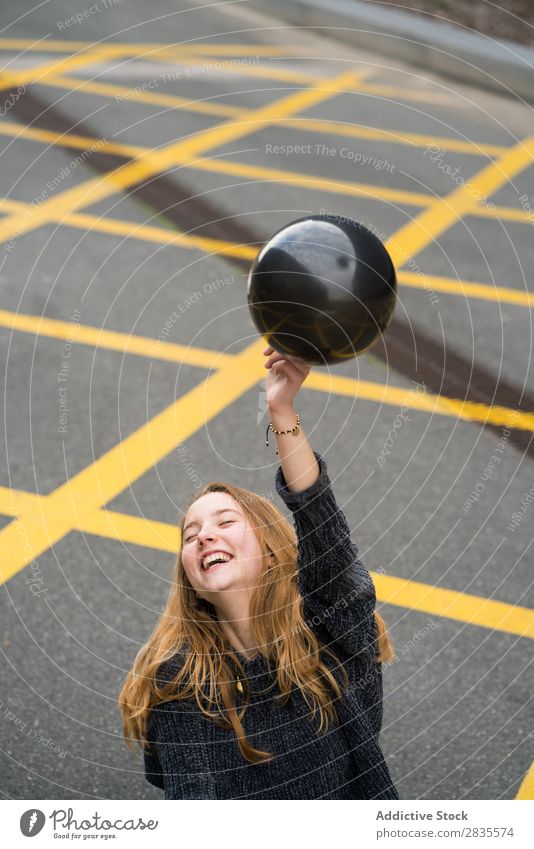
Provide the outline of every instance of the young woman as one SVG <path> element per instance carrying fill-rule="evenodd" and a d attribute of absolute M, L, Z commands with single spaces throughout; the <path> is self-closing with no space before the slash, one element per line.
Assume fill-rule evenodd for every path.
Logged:
<path fill-rule="evenodd" d="M 276 489 L 293 516 L 295 529 L 269 500 L 236 486 L 215 481 L 196 492 L 181 523 L 181 549 L 167 606 L 151 637 L 140 651 L 121 691 L 120 703 L 128 745 L 134 739 L 143 745 L 147 780 L 164 789 L 165 799 L 399 799 L 378 742 L 382 718 L 381 662 L 394 657 L 383 621 L 375 610 L 376 596 L 371 576 L 359 560 L 344 514 L 336 504 L 323 457 L 311 449 L 294 408 L 294 399 L 310 368 L 304 360 L 277 353 L 270 347 L 265 350 L 270 428 L 275 434 L 281 464 L 276 473 Z"/>

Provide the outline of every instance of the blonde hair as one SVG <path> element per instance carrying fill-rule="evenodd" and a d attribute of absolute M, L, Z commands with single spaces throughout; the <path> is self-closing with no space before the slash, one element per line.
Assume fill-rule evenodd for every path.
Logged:
<path fill-rule="evenodd" d="M 198 599 L 184 569 L 180 551 L 177 558 L 174 580 L 165 609 L 148 641 L 139 652 L 119 696 L 119 701 L 127 744 L 132 749 L 132 739 L 145 746 L 150 710 L 162 702 L 194 697 L 201 712 L 224 727 L 235 732 L 239 748 L 245 760 L 254 763 L 272 759 L 271 753 L 254 748 L 246 738 L 242 723 L 248 705 L 249 693 L 245 690 L 242 709 L 237 711 L 235 696 L 235 667 L 246 684 L 246 678 L 239 655 L 227 641 L 217 620 L 214 607 L 206 600 Z M 303 600 L 299 592 L 297 577 L 297 540 L 295 530 L 279 509 L 266 498 L 234 485 L 213 482 L 196 491 L 179 525 L 182 535 L 187 510 L 199 498 L 208 493 L 223 492 L 231 496 L 243 510 L 257 537 L 264 559 L 264 566 L 250 600 L 250 615 L 252 631 L 260 654 L 274 661 L 281 705 L 289 700 L 293 686 L 299 688 L 314 718 L 319 713 L 319 734 L 327 730 L 330 722 L 338 719 L 333 701 L 342 698 L 342 691 L 335 677 L 320 656 L 319 649 L 332 657 L 348 683 L 347 673 L 333 653 L 320 644 L 303 616 Z M 377 662 L 391 660 L 394 654 L 382 616 L 374 610 L 377 638 Z M 159 681 L 157 675 L 159 667 L 185 647 L 184 660 L 171 681 Z"/>

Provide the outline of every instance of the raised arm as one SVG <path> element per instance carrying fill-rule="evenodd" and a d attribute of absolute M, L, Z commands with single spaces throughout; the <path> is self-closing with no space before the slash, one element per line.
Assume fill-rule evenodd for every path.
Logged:
<path fill-rule="evenodd" d="M 264 365 L 269 371 L 267 382 L 267 401 L 271 425 L 277 431 L 286 431 L 295 427 L 297 415 L 293 403 L 294 398 L 310 371 L 309 363 L 299 358 L 286 356 L 277 352 L 271 347 L 264 349 L 264 355 L 268 357 Z M 319 468 L 314 454 L 301 424 L 297 432 L 274 436 L 287 487 L 292 492 L 300 492 L 311 486 L 319 478 Z"/>
<path fill-rule="evenodd" d="M 298 541 L 299 577 L 299 590 L 303 598 L 307 621 L 318 630 L 327 631 L 337 644 L 352 657 L 361 651 L 374 652 L 375 633 L 373 614 L 376 602 L 375 588 L 369 572 L 359 560 L 357 547 L 352 541 L 345 515 L 336 502 L 323 458 L 312 449 L 301 426 L 297 434 L 284 434 L 276 437 L 281 465 L 276 478 L 277 491 L 293 514 Z M 287 430 L 295 426 L 296 416 L 292 401 L 309 372 L 309 365 L 299 358 L 283 356 L 268 348 L 263 352 L 268 358 L 265 366 L 272 370 L 267 383 L 267 400 L 274 430 Z"/>

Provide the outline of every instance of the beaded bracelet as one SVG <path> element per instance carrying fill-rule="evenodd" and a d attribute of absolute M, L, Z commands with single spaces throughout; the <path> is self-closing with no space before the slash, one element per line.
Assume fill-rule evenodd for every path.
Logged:
<path fill-rule="evenodd" d="M 271 422 L 267 427 L 266 432 L 266 447 L 269 447 L 268 437 L 270 429 L 275 435 L 283 435 L 292 433 L 296 435 L 298 433 L 300 426 L 300 417 L 298 413 L 296 414 L 297 420 L 296 424 L 293 428 L 286 430 L 275 430 Z M 278 449 L 276 449 L 276 454 L 279 455 Z"/>

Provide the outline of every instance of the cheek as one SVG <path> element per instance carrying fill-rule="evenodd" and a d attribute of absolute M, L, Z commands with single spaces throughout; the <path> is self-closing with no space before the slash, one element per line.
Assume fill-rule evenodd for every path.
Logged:
<path fill-rule="evenodd" d="M 187 576 L 190 580 L 194 573 L 194 562 L 192 557 L 187 555 L 186 553 L 182 552 L 182 564 L 185 572 Z"/>

